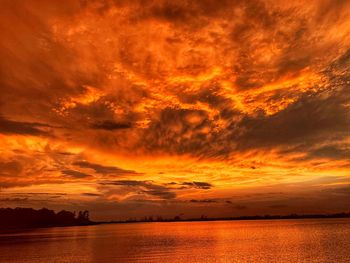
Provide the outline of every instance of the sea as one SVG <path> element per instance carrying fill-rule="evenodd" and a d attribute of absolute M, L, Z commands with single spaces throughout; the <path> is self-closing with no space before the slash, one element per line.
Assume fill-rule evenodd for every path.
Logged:
<path fill-rule="evenodd" d="M 117 262 L 158 262 L 165 263 L 182 262 L 257 262 L 261 263 L 282 262 L 350 262 L 350 219 L 300 219 L 296 220 L 254 220 L 199 222 L 163 222 L 106 224 L 87 226 L 60 227 L 32 229 L 4 233 L 0 234 L 0 263 L 13 263 L 57 263 L 94 262 L 102 263 Z"/>

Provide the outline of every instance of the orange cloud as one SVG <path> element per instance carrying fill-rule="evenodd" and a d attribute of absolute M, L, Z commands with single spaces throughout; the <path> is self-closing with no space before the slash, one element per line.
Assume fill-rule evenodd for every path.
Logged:
<path fill-rule="evenodd" d="M 350 29 L 349 4 L 344 1 L 295 1 L 291 2 L 262 0 L 240 1 L 149 1 L 72 1 L 64 4 L 60 1 L 16 1 L 3 0 L 1 13 L 0 72 L 0 189 L 5 205 L 20 205 L 66 207 L 77 201 L 93 208 L 103 217 L 103 210 L 126 207 L 128 211 L 142 203 L 141 215 L 160 207 L 164 214 L 182 210 L 186 213 L 202 213 L 216 207 L 222 215 L 230 215 L 232 211 L 250 214 L 274 211 L 279 207 L 290 208 L 291 212 L 310 211 L 315 204 L 324 203 L 323 211 L 340 211 L 345 208 L 348 196 L 350 101 L 349 91 Z"/>

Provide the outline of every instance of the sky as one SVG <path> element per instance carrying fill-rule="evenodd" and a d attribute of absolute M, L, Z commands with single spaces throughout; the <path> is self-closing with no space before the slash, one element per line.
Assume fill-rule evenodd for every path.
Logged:
<path fill-rule="evenodd" d="M 169 1 L 113 0 L 98 1 L 70 0 L 1 0 L 0 13 L 0 207 L 25 207 L 75 210 L 88 209 L 94 220 L 115 220 L 153 216 L 190 218 L 199 216 L 222 217 L 265 214 L 314 213 L 350 211 L 350 2 L 345 0 L 234 0 Z"/>

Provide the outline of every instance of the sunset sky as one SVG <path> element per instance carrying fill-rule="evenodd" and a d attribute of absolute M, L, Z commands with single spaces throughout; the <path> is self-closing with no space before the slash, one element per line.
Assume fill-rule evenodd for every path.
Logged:
<path fill-rule="evenodd" d="M 25 207 L 75 210 L 88 209 L 95 220 L 123 219 L 153 215 L 166 217 L 229 216 L 264 214 L 314 213 L 350 211 L 350 0 L 237 0 L 165 1 L 112 0 L 108 1 L 60 0 L 1 0 L 0 8 L 0 207 Z"/>

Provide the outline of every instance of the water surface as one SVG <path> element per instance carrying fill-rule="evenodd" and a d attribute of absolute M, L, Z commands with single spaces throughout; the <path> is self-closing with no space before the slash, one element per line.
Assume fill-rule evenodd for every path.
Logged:
<path fill-rule="evenodd" d="M 65 227 L 30 230 L 25 232 L 8 234 L 0 234 L 0 262 L 28 262 L 32 263 L 65 262 L 69 263 L 80 262 L 164 262 L 168 263 L 177 262 L 289 262 L 350 262 L 350 219 L 329 219 L 313 220 L 277 220 L 243 221 L 191 222 L 112 224 L 78 227 Z"/>

